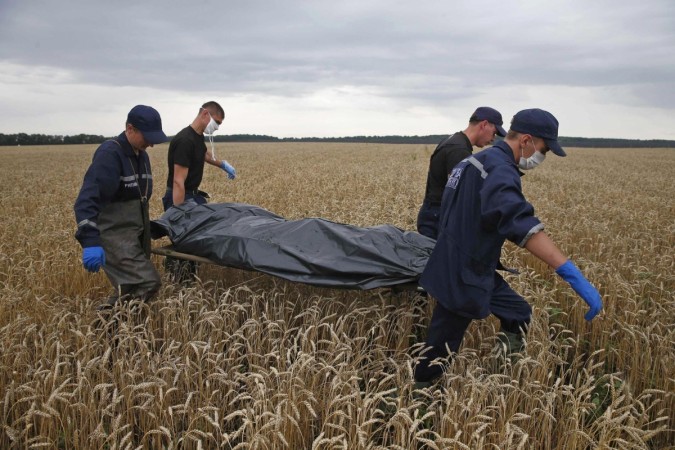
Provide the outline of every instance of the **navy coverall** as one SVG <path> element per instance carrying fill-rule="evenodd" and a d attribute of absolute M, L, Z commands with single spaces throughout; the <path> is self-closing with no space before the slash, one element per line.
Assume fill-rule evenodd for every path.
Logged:
<path fill-rule="evenodd" d="M 116 139 L 106 141 L 98 147 L 94 154 L 92 162 L 85 175 L 82 186 L 74 206 L 75 214 L 78 226 L 76 237 L 82 247 L 101 246 L 100 235 L 97 223 L 98 217 L 102 209 L 110 203 L 131 200 L 140 200 L 142 194 L 147 193 L 147 200 L 151 197 L 153 188 L 151 167 L 147 152 L 141 151 L 137 157 L 128 141 L 125 134 L 121 133 Z M 140 180 L 135 177 L 138 173 Z"/>
<path fill-rule="evenodd" d="M 153 295 L 161 285 L 160 277 L 149 259 L 150 242 L 147 203 L 152 194 L 153 183 L 150 162 L 146 151 L 134 152 L 124 133 L 116 138 L 105 142 L 98 147 L 94 154 L 92 162 L 85 175 L 82 186 L 74 206 L 75 214 L 78 226 L 76 236 L 82 247 L 102 246 L 105 252 L 106 262 L 103 268 L 116 292 L 116 296 L 128 295 L 146 299 Z"/>
<path fill-rule="evenodd" d="M 447 357 L 446 344 L 452 352 L 457 352 L 465 332 L 472 319 L 483 319 L 492 313 L 500 319 L 502 330 L 518 334 L 521 328 L 526 329 L 531 317 L 531 306 L 518 294 L 512 290 L 496 270 L 503 269 L 499 261 L 503 243 L 507 239 L 523 248 L 530 237 L 545 227 L 534 214 L 534 208 L 523 196 L 520 178 L 522 174 L 518 169 L 511 148 L 503 141 L 490 148 L 464 159 L 452 170 L 444 191 L 439 224 L 440 234 L 420 280 L 420 285 L 438 301 L 428 331 L 427 343 L 432 349 L 415 369 L 415 378 L 419 381 L 427 381 L 442 374 L 440 366 L 429 366 L 429 362 L 437 357 Z"/>

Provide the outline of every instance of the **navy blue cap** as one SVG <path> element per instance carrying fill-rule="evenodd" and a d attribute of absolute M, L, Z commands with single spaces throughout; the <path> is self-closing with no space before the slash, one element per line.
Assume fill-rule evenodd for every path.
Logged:
<path fill-rule="evenodd" d="M 558 120 L 550 113 L 541 109 L 534 108 L 520 111 L 513 116 L 510 129 L 517 132 L 522 133 L 529 134 L 543 139 L 550 150 L 557 155 L 563 157 L 567 155 L 558 142 Z"/>
<path fill-rule="evenodd" d="M 146 141 L 151 144 L 157 144 L 165 142 L 169 139 L 162 130 L 162 124 L 160 115 L 155 109 L 149 106 L 142 105 L 138 105 L 133 107 L 128 114 L 127 123 L 129 123 L 141 132 Z"/>
<path fill-rule="evenodd" d="M 498 135 L 502 137 L 506 136 L 506 132 L 502 126 L 503 122 L 501 114 L 496 110 L 492 108 L 488 107 L 478 107 L 475 112 L 471 115 L 470 121 L 479 121 L 486 120 L 494 125 L 495 125 Z"/>

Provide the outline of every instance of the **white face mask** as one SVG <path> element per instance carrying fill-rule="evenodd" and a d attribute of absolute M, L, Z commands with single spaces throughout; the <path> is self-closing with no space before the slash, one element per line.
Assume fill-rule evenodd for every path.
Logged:
<path fill-rule="evenodd" d="M 208 135 L 212 135 L 214 132 L 218 130 L 219 126 L 215 120 L 211 117 L 209 123 L 206 127 L 204 131 L 204 134 Z"/>
<path fill-rule="evenodd" d="M 536 151 L 528 158 L 524 158 L 522 155 L 522 148 L 521 151 L 521 156 L 519 162 L 518 167 L 523 170 L 529 170 L 533 169 L 543 162 L 546 156 L 545 154 L 538 151 L 534 145 L 532 140 L 532 144 Z"/>
<path fill-rule="evenodd" d="M 214 120 L 210 112 L 206 109 L 202 107 L 201 109 L 205 111 L 209 114 L 210 120 L 206 127 L 205 126 L 204 134 L 207 135 L 211 135 L 216 131 L 217 131 L 219 127 L 218 123 Z"/>

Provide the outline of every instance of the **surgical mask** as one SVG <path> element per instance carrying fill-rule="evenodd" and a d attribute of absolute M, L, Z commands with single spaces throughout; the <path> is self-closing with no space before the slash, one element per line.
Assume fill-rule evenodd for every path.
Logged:
<path fill-rule="evenodd" d="M 214 161 L 216 158 L 213 140 L 213 133 L 218 130 L 219 126 L 217 122 L 213 118 L 208 110 L 205 109 L 209 115 L 211 121 L 207 125 L 204 131 L 204 134 L 207 135 L 210 142 L 212 159 L 213 157 Z"/>
<path fill-rule="evenodd" d="M 521 151 L 521 156 L 519 162 L 518 167 L 523 170 L 529 170 L 533 169 L 542 163 L 545 159 L 546 155 L 537 150 L 534 146 L 534 142 L 532 141 L 532 145 L 535 149 L 535 152 L 528 158 L 524 158 L 522 155 L 522 148 Z"/>
<path fill-rule="evenodd" d="M 211 117 L 209 123 L 206 127 L 204 131 L 204 134 L 208 135 L 212 135 L 214 132 L 218 130 L 219 126 L 215 120 Z"/>
<path fill-rule="evenodd" d="M 206 109 L 202 107 L 201 109 L 205 111 L 209 114 L 210 120 L 206 127 L 205 126 L 204 134 L 208 135 L 212 135 L 215 131 L 217 131 L 219 127 L 218 123 L 214 120 L 210 112 Z"/>

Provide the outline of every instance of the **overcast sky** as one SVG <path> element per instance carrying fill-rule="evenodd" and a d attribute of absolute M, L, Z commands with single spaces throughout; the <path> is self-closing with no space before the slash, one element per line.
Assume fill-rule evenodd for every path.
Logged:
<path fill-rule="evenodd" d="M 89 134 L 115 135 L 122 131 L 128 110 L 138 103 L 158 108 L 167 134 L 173 135 L 192 121 L 203 101 L 216 100 L 226 109 L 226 119 L 218 134 L 267 134 L 281 137 L 448 134 L 465 128 L 472 110 L 485 104 L 501 111 L 506 125 L 517 110 L 534 107 L 547 109 L 559 119 L 561 136 L 675 139 L 675 0 L 629 0 L 511 1 L 506 0 L 442 1 L 349 0 L 313 1 L 282 0 L 198 1 L 0 0 L 0 133 Z"/>

